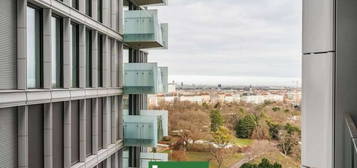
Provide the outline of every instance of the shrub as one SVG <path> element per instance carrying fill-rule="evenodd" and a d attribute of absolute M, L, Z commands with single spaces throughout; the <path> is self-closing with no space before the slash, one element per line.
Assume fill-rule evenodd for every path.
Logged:
<path fill-rule="evenodd" d="M 279 111 L 280 111 L 280 107 L 275 107 L 277 106 L 273 107 L 272 109 L 274 112 Z"/>
<path fill-rule="evenodd" d="M 281 125 L 280 124 L 267 121 L 267 123 L 269 127 L 269 134 L 271 138 L 271 139 L 278 140 L 279 140 L 279 132 L 281 128 Z"/>
<path fill-rule="evenodd" d="M 269 159 L 263 158 L 259 164 L 246 163 L 241 166 L 240 168 L 282 168 L 282 165 L 276 162 L 273 164 L 269 162 L 271 161 L 267 160 Z"/>
<path fill-rule="evenodd" d="M 223 125 L 223 117 L 221 116 L 221 112 L 218 110 L 212 110 L 210 115 L 211 123 L 211 131 L 215 132 L 216 131 L 217 131 L 219 127 Z"/>
<path fill-rule="evenodd" d="M 247 115 L 238 121 L 235 127 L 236 135 L 237 137 L 242 138 L 249 138 L 251 137 L 254 130 L 257 125 L 256 118 L 254 115 Z"/>

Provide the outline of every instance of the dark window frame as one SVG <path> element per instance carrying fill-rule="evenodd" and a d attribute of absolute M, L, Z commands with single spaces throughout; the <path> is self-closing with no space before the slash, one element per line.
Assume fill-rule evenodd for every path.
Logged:
<path fill-rule="evenodd" d="M 72 0 L 72 2 L 71 7 L 77 10 L 79 10 L 79 0 Z"/>
<path fill-rule="evenodd" d="M 92 17 L 92 0 L 86 0 L 85 3 L 85 14 L 88 16 Z"/>
<path fill-rule="evenodd" d="M 98 18 L 97 18 L 99 22 L 103 23 L 103 0 L 98 0 L 97 3 L 98 1 L 97 8 L 97 12 Z"/>
<path fill-rule="evenodd" d="M 103 35 L 98 33 L 98 61 L 97 59 L 98 65 L 98 87 L 104 87 L 103 72 L 104 65 L 103 67 L 104 60 L 104 56 L 103 52 L 104 50 L 103 43 L 104 45 L 103 37 L 104 37 Z"/>
<path fill-rule="evenodd" d="M 93 58 L 92 47 L 92 39 L 93 39 L 92 35 L 92 31 L 91 29 L 87 29 L 86 32 L 86 88 L 91 88 L 93 87 L 92 70 L 93 63 L 92 58 Z"/>
<path fill-rule="evenodd" d="M 80 32 L 79 28 L 79 24 L 75 23 L 76 22 L 71 22 L 72 30 L 72 58 L 71 59 L 72 63 L 72 78 L 71 87 L 74 88 L 79 88 L 80 86 L 80 71 L 79 73 L 80 69 L 79 65 L 80 59 L 80 52 L 79 45 L 80 41 L 79 36 Z M 73 37 L 73 33 L 74 29 L 76 32 L 76 43 L 74 43 Z M 76 60 L 76 69 L 73 63 L 75 62 L 72 60 L 76 59 L 73 57 L 77 57 Z M 76 45 L 76 50 L 75 52 L 73 47 L 73 46 Z M 74 79 L 75 73 L 76 75 L 76 82 Z M 74 52 L 77 54 L 73 54 Z"/>

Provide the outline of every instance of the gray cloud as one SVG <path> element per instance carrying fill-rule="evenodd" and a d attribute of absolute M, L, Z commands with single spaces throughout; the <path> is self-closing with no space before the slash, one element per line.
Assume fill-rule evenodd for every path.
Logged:
<path fill-rule="evenodd" d="M 271 77 L 279 79 L 282 78 L 300 78 L 301 68 L 301 2 L 294 0 L 180 0 L 169 0 L 169 6 L 159 7 L 159 14 L 161 22 L 169 22 L 169 50 L 150 50 L 149 60 L 157 62 L 170 68 L 170 75 L 175 76 L 195 75 L 200 76 L 226 76 L 237 77 L 241 76 L 250 77 Z"/>

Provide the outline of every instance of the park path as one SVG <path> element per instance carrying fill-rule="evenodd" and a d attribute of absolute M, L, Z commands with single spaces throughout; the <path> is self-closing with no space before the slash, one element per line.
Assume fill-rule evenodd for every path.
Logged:
<path fill-rule="evenodd" d="M 256 142 L 255 140 L 248 150 L 244 155 L 244 158 L 230 166 L 229 168 L 239 168 L 244 164 L 249 162 L 267 153 L 270 151 L 274 150 L 271 143 L 270 142 L 265 140 L 259 141 L 257 140 Z"/>

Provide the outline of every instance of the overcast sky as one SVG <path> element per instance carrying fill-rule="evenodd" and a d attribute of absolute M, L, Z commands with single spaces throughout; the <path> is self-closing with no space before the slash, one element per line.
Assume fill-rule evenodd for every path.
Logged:
<path fill-rule="evenodd" d="M 249 84 L 258 85 L 296 85 L 296 81 L 301 79 L 301 0 L 169 0 L 169 5 L 164 7 L 159 7 L 159 14 L 160 22 L 169 22 L 169 50 L 149 50 L 149 61 L 153 62 L 157 62 L 161 65 L 169 67 L 170 79 L 179 82 L 201 84 L 245 85 Z"/>

